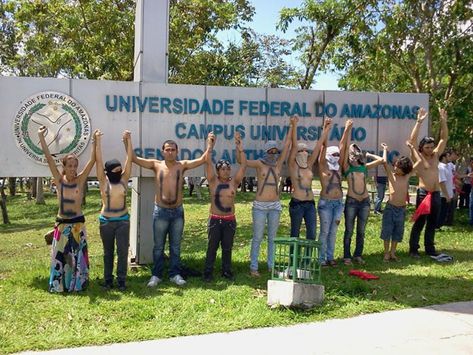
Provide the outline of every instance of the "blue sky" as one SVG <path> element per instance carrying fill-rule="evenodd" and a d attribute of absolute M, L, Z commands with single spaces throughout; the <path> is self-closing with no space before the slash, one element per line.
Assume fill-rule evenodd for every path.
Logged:
<path fill-rule="evenodd" d="M 276 26 L 279 16 L 279 11 L 284 7 L 298 7 L 302 2 L 302 0 L 252 0 L 251 2 L 255 9 L 255 13 L 251 26 L 257 33 L 266 34 L 274 34 L 280 37 L 289 39 L 295 36 L 294 30 L 297 28 L 297 23 L 291 24 L 286 32 L 286 33 L 276 30 Z M 333 73 L 319 73 L 316 78 L 316 83 L 313 87 L 313 89 L 322 90 L 339 90 L 337 83 L 338 83 L 338 76 Z M 218 35 L 221 40 L 226 41 L 238 42 L 240 39 L 238 35 L 235 31 L 227 31 Z M 297 66 L 298 64 L 296 58 L 292 57 L 287 60 L 292 65 Z"/>

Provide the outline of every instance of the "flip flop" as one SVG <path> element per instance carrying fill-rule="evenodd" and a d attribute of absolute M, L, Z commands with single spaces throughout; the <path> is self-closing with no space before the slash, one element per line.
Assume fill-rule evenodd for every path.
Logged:
<path fill-rule="evenodd" d="M 436 261 L 442 263 L 446 262 L 450 262 L 453 261 L 453 257 L 443 253 L 440 254 L 435 256 L 433 255 L 429 256 Z"/>

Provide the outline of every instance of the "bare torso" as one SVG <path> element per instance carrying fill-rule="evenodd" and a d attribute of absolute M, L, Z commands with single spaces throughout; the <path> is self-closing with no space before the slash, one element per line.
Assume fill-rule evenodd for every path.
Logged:
<path fill-rule="evenodd" d="M 257 169 L 257 184 L 256 201 L 266 202 L 277 201 L 279 200 L 279 192 L 278 185 L 280 177 L 280 171 L 276 166 L 272 166 L 261 163 Z"/>
<path fill-rule="evenodd" d="M 155 171 L 156 183 L 155 203 L 159 206 L 165 208 L 176 208 L 182 204 L 183 194 L 184 172 L 184 167 L 178 160 L 168 164 L 164 161 L 155 161 L 153 169 Z"/>
<path fill-rule="evenodd" d="M 227 215 L 231 215 L 235 213 L 235 207 L 234 203 L 236 194 L 237 187 L 232 180 L 223 182 L 215 178 L 213 182 L 209 182 L 209 189 L 211 198 L 210 213 L 216 215 L 224 216 Z"/>
<path fill-rule="evenodd" d="M 61 180 L 58 185 L 57 195 L 59 206 L 58 216 L 62 218 L 73 218 L 82 215 L 81 207 L 84 187 L 79 182 L 77 178 L 70 182 L 66 181 L 66 177 L 62 176 Z"/>
<path fill-rule="evenodd" d="M 292 197 L 301 201 L 314 200 L 314 195 L 312 189 L 312 185 L 313 173 L 310 168 L 300 168 L 297 164 L 293 164 L 296 166 L 292 169 L 290 169 L 290 173 L 293 189 Z"/>
<path fill-rule="evenodd" d="M 402 207 L 406 205 L 406 197 L 408 193 L 409 179 L 410 175 L 402 175 L 392 174 L 392 178 L 389 184 L 389 191 L 390 195 L 389 199 L 389 203 L 393 205 L 398 207 Z"/>
<path fill-rule="evenodd" d="M 440 191 L 439 177 L 438 164 L 438 154 L 434 154 L 429 157 L 424 156 L 424 157 L 428 164 L 428 168 L 425 168 L 422 164 L 416 168 L 416 172 L 419 178 L 419 187 L 427 191 L 433 192 L 436 191 Z"/>
<path fill-rule="evenodd" d="M 341 179 L 339 171 L 333 171 L 319 168 L 319 172 L 320 180 L 322 188 L 320 195 L 321 198 L 333 200 L 337 199 L 341 199 L 343 197 L 343 193 L 341 189 Z"/>
<path fill-rule="evenodd" d="M 118 217 L 122 216 L 128 212 L 126 202 L 127 190 L 127 186 L 125 181 L 121 181 L 116 184 L 112 184 L 108 182 L 104 186 L 100 186 L 101 193 L 102 205 L 101 214 L 106 217 Z"/>
<path fill-rule="evenodd" d="M 361 201 L 369 197 L 369 194 L 366 185 L 366 177 L 365 173 L 361 172 L 351 172 L 347 175 L 348 189 L 347 195 L 352 198 L 357 199 L 355 200 Z"/>

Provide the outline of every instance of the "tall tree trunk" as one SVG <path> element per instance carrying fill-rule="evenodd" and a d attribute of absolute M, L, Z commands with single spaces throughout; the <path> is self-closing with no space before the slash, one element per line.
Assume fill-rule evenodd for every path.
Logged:
<path fill-rule="evenodd" d="M 45 204 L 44 195 L 43 183 L 43 179 L 42 177 L 38 177 L 37 180 L 37 185 L 36 204 Z"/>
<path fill-rule="evenodd" d="M 35 177 L 31 178 L 31 190 L 32 198 L 36 198 L 37 192 L 37 179 L 38 178 Z"/>
<path fill-rule="evenodd" d="M 15 196 L 16 192 L 16 177 L 10 177 L 9 179 L 8 177 L 9 192 L 10 196 Z"/>
<path fill-rule="evenodd" d="M 6 195 L 4 191 L 4 187 L 5 181 L 7 179 L 3 179 L 3 182 L 0 188 L 1 199 L 0 200 L 0 206 L 2 211 L 3 223 L 6 224 L 10 224 L 6 204 Z"/>

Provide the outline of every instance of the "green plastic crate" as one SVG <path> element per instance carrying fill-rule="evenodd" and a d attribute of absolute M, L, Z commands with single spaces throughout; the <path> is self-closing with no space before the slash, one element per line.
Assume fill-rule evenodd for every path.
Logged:
<path fill-rule="evenodd" d="M 318 261 L 320 242 L 314 240 L 310 240 L 298 238 L 275 238 L 274 258 L 274 263 L 272 269 L 272 280 L 282 280 L 313 284 L 319 284 L 321 279 L 321 267 Z"/>

